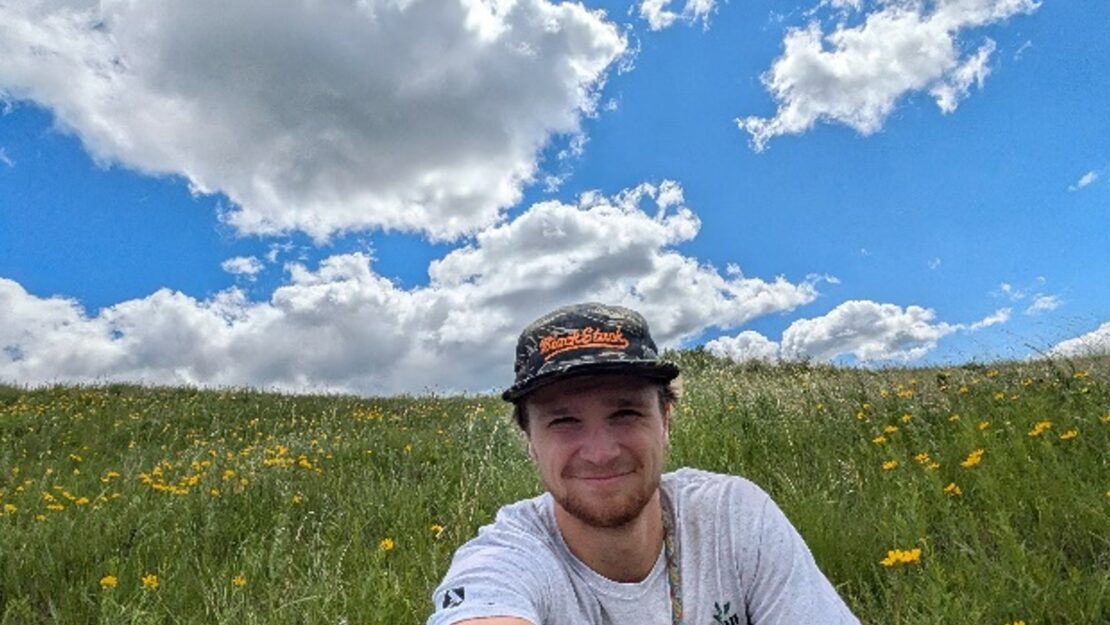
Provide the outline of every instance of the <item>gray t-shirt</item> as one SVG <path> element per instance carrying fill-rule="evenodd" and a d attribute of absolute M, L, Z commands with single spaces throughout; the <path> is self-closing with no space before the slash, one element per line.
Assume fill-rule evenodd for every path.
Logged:
<path fill-rule="evenodd" d="M 683 622 L 689 625 L 828 625 L 859 624 L 817 565 L 801 537 L 766 493 L 746 479 L 686 468 L 662 476 L 661 487 L 674 506 L 682 580 Z M 501 508 L 493 524 L 480 528 L 478 536 L 459 548 L 444 579 L 433 594 L 434 610 L 426 625 L 447 625 L 468 619 L 497 616 L 516 616 L 536 625 L 671 625 L 671 609 L 665 559 L 662 550 L 651 573 L 640 583 L 613 582 L 592 570 L 569 551 L 555 522 L 553 498 L 547 493 Z"/>

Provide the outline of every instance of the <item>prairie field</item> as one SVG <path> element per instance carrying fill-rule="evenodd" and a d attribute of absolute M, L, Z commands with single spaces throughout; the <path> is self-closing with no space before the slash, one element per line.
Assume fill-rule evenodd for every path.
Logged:
<path fill-rule="evenodd" d="M 205 390 L 111 385 L 30 389 L 0 386 L 0 625 L 112 623 L 345 624 L 422 623 L 431 611 L 430 594 L 449 564 L 452 551 L 491 519 L 500 505 L 542 492 L 504 402 L 491 396 L 361 398 L 346 396 L 293 396 L 241 389 Z M 669 464 L 744 475 L 768 490 L 805 537 L 821 567 L 864 623 L 904 625 L 964 624 L 991 625 L 1106 624 L 1110 612 L 1110 358 L 1005 362 L 934 368 L 861 369 L 803 365 L 734 365 L 697 350 L 667 354 L 683 366 L 685 390 L 673 423 Z"/>

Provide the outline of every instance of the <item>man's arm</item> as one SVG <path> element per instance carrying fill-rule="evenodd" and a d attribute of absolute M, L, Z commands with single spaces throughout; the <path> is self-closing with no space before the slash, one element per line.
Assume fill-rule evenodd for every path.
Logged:
<path fill-rule="evenodd" d="M 484 617 L 486 618 L 472 619 L 458 622 L 454 625 L 535 625 L 528 621 L 523 619 L 512 617 Z"/>

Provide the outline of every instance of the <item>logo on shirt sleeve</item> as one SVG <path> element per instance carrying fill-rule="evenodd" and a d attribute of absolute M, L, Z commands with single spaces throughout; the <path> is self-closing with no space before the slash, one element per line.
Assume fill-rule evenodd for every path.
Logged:
<path fill-rule="evenodd" d="M 730 614 L 731 603 L 727 602 L 722 606 L 716 602 L 714 604 L 714 621 L 719 624 L 724 625 L 739 625 L 740 621 L 740 617 L 739 614 Z"/>
<path fill-rule="evenodd" d="M 443 609 L 453 608 L 462 604 L 465 598 L 465 587 L 459 587 L 457 588 L 449 589 L 444 594 L 442 605 Z"/>

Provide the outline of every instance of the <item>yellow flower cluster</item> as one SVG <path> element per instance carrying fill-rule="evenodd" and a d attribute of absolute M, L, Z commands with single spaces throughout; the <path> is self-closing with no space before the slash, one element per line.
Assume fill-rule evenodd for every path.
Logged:
<path fill-rule="evenodd" d="M 887 557 L 880 561 L 883 566 L 890 567 L 898 565 L 920 564 L 921 548 L 914 548 L 909 550 L 904 550 L 896 549 L 888 551 Z"/>
<path fill-rule="evenodd" d="M 1052 421 L 1044 420 L 1035 424 L 1034 428 L 1027 434 L 1031 437 L 1035 437 L 1039 436 L 1044 432 L 1052 427 Z"/>
<path fill-rule="evenodd" d="M 153 590 L 158 588 L 160 584 L 159 580 L 157 575 L 149 573 L 141 577 L 141 581 L 143 588 Z"/>
<path fill-rule="evenodd" d="M 969 454 L 965 460 L 960 463 L 963 468 L 971 468 L 980 464 L 984 450 L 980 448 L 973 451 Z"/>
<path fill-rule="evenodd" d="M 958 496 L 962 495 L 962 491 L 959 486 L 952 482 L 947 485 L 944 489 L 944 493 L 950 495 L 954 496 Z"/>
<path fill-rule="evenodd" d="M 1059 440 L 1071 440 L 1077 437 L 1079 433 L 1074 429 L 1067 431 L 1060 435 Z"/>

